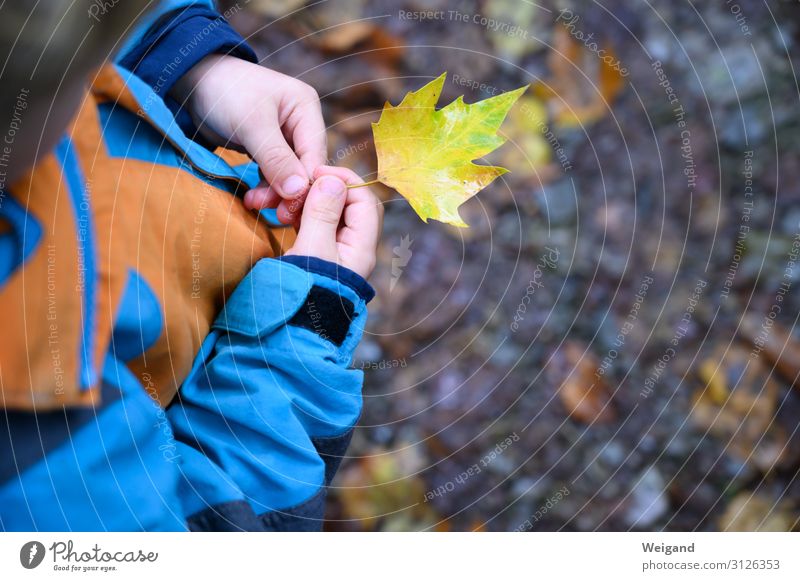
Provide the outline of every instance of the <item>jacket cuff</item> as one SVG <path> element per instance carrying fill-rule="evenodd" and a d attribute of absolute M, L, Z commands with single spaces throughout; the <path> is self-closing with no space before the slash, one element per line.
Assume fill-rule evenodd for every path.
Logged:
<path fill-rule="evenodd" d="M 351 270 L 335 263 L 312 256 L 285 255 L 278 258 L 280 260 L 292 264 L 309 272 L 330 278 L 348 287 L 354 291 L 365 304 L 370 302 L 375 295 L 375 290 L 363 277 Z"/>
<path fill-rule="evenodd" d="M 230 55 L 254 63 L 259 62 L 255 52 L 218 12 L 205 7 L 191 7 L 171 12 L 160 19 L 145 36 L 140 44 L 126 55 L 119 63 L 150 85 L 154 92 L 162 98 L 176 117 L 177 122 L 186 135 L 193 135 L 197 132 L 190 115 L 174 100 L 168 97 L 168 93 L 178 80 L 205 57 L 214 54 Z"/>
<path fill-rule="evenodd" d="M 331 262 L 314 257 L 292 255 L 279 257 L 278 261 L 287 267 L 307 274 L 310 279 L 311 285 L 304 302 L 287 323 L 290 327 L 301 328 L 311 331 L 338 349 L 338 352 L 350 354 L 361 339 L 367 315 L 366 303 L 374 297 L 375 291 L 364 278 L 351 270 Z"/>

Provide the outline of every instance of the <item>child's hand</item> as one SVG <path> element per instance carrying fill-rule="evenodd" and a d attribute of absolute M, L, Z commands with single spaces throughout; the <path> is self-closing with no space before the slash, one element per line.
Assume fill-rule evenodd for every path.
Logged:
<path fill-rule="evenodd" d="M 377 244 L 382 226 L 383 208 L 376 196 L 367 187 L 347 189 L 345 184 L 356 184 L 364 182 L 350 169 L 322 166 L 313 173 L 315 180 L 306 199 L 295 244 L 286 254 L 292 255 L 313 256 L 339 264 L 357 273 L 366 279 L 371 273 L 375 265 Z M 273 206 L 279 204 L 274 196 L 270 201 Z"/>
<path fill-rule="evenodd" d="M 267 181 L 246 193 L 244 203 L 250 209 L 263 209 L 275 195 L 284 202 L 278 205 L 278 218 L 285 223 L 295 222 L 302 207 L 302 198 L 308 191 L 313 172 L 326 161 L 326 143 L 325 128 L 318 95 L 313 88 L 293 78 L 234 57 L 219 55 L 212 55 L 205 58 L 181 78 L 172 91 L 173 96 L 181 102 L 186 102 L 203 136 L 214 144 L 234 149 L 244 149 L 258 164 Z"/>

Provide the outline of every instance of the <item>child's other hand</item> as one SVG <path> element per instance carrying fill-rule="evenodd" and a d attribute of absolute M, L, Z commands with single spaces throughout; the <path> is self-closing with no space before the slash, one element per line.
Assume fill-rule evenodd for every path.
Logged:
<path fill-rule="evenodd" d="M 204 59 L 183 76 L 172 91 L 173 96 L 181 102 L 186 102 L 202 135 L 216 145 L 245 150 L 257 163 L 266 180 L 245 195 L 244 204 L 251 209 L 262 209 L 268 205 L 278 208 L 278 218 L 285 223 L 295 222 L 302 207 L 303 196 L 307 193 L 314 171 L 326 161 L 326 135 L 318 94 L 309 85 L 285 75 L 231 56 L 211 55 Z"/>
<path fill-rule="evenodd" d="M 321 166 L 312 174 L 315 179 L 306 199 L 302 212 L 296 242 L 287 254 L 292 255 L 313 256 L 339 264 L 357 273 L 366 279 L 371 273 L 375 265 L 377 246 L 382 225 L 383 207 L 375 195 L 367 187 L 347 189 L 346 185 L 364 183 L 357 175 L 349 169 L 326 166 Z"/>

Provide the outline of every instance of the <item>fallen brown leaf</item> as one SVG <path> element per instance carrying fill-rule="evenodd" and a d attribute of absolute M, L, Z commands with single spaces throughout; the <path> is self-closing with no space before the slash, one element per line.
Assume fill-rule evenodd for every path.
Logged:
<path fill-rule="evenodd" d="M 600 363 L 598 358 L 592 353 L 588 351 L 582 343 L 571 341 L 564 345 L 554 359 L 555 364 L 558 369 L 557 374 L 563 377 L 558 393 L 560 400 L 571 417 L 583 423 L 608 423 L 616 420 L 616 413 L 611 404 L 611 393 L 609 387 L 602 378 L 597 378 L 595 373 Z"/>
<path fill-rule="evenodd" d="M 725 346 L 721 344 L 699 366 L 697 373 L 703 385 L 694 393 L 692 417 L 696 425 L 706 430 L 726 447 L 726 451 L 742 462 L 749 462 L 764 472 L 768 472 L 786 459 L 788 437 L 785 430 L 776 420 L 776 414 L 779 385 L 762 361 L 750 358 L 750 351 L 740 345 Z"/>
<path fill-rule="evenodd" d="M 557 124 L 564 127 L 573 127 L 593 123 L 607 115 L 610 109 L 610 104 L 624 88 L 625 80 L 622 75 L 605 61 L 587 49 L 571 36 L 565 27 L 558 25 L 553 34 L 554 49 L 548 54 L 548 63 L 552 76 L 549 81 L 536 83 L 533 88 L 535 94 L 548 101 Z M 603 46 L 606 56 L 616 59 L 613 49 L 609 46 Z"/>
<path fill-rule="evenodd" d="M 347 22 L 309 37 L 309 41 L 318 48 L 327 52 L 338 53 L 349 51 L 357 44 L 367 39 L 374 33 L 376 29 L 375 25 L 368 21 L 359 21 Z"/>
<path fill-rule="evenodd" d="M 288 14 L 296 10 L 305 4 L 305 0 L 251 0 L 247 4 L 247 9 L 258 14 L 272 18 L 277 18 Z"/>
<path fill-rule="evenodd" d="M 726 508 L 719 520 L 720 531 L 739 532 L 757 531 L 764 532 L 791 532 L 797 524 L 798 515 L 792 510 L 791 505 L 787 500 L 774 500 L 763 493 L 754 493 L 750 491 L 743 491 L 736 495 Z"/>
<path fill-rule="evenodd" d="M 416 446 L 408 445 L 392 451 L 379 448 L 372 449 L 371 454 L 349 464 L 342 468 L 335 482 L 335 497 L 340 501 L 344 518 L 354 519 L 361 530 L 418 530 L 431 527 L 441 520 L 431 504 L 424 502 L 426 487 L 422 479 L 414 474 L 420 469 L 421 463 Z"/>
<path fill-rule="evenodd" d="M 789 329 L 777 323 L 773 323 L 767 331 L 763 327 L 765 317 L 753 314 L 747 314 L 742 318 L 740 329 L 744 337 L 756 346 L 761 343 L 761 353 L 789 383 L 800 390 L 800 342 Z"/>

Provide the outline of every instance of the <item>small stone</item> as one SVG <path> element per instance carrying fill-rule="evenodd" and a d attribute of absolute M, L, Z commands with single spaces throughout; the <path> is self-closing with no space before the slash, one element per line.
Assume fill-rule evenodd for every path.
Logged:
<path fill-rule="evenodd" d="M 576 223 L 578 209 L 578 201 L 577 194 L 573 180 L 565 178 L 556 182 L 549 184 L 537 193 L 537 200 L 540 206 L 540 210 L 542 214 L 549 223 L 555 225 Z"/>
<path fill-rule="evenodd" d="M 624 448 L 616 442 L 609 442 L 602 450 L 600 455 L 607 464 L 613 466 L 618 466 L 625 460 L 626 454 Z"/>
<path fill-rule="evenodd" d="M 630 494 L 624 516 L 624 520 L 628 526 L 643 529 L 650 529 L 669 509 L 669 502 L 665 492 L 665 483 L 663 478 L 655 467 L 651 465 L 639 478 L 635 480 L 636 484 Z"/>

